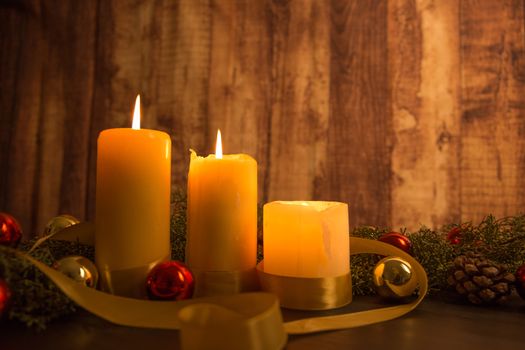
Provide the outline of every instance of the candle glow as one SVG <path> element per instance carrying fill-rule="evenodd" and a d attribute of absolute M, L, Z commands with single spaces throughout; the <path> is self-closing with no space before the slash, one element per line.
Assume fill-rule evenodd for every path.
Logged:
<path fill-rule="evenodd" d="M 349 273 L 349 240 L 348 207 L 346 203 L 314 201 L 276 201 L 265 204 L 263 209 L 264 249 L 264 268 L 265 272 L 277 275 L 314 278 L 339 276 Z"/>

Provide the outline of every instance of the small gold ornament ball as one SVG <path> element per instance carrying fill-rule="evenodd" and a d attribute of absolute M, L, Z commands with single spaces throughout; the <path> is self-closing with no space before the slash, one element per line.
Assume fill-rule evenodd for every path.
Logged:
<path fill-rule="evenodd" d="M 398 257 L 389 256 L 384 258 L 377 263 L 373 271 L 373 282 L 376 292 L 382 297 L 389 299 L 401 299 L 412 295 L 417 286 L 417 280 L 411 265 L 403 259 Z"/>
<path fill-rule="evenodd" d="M 64 214 L 55 217 L 50 220 L 47 224 L 44 230 L 44 236 L 50 235 L 60 231 L 70 226 L 80 223 L 78 219 L 70 215 Z"/>
<path fill-rule="evenodd" d="M 84 257 L 80 256 L 70 256 L 62 258 L 54 263 L 53 267 L 57 270 L 76 281 L 85 285 L 92 288 L 96 288 L 98 281 L 99 276 L 98 271 L 95 265 L 88 259 Z"/>

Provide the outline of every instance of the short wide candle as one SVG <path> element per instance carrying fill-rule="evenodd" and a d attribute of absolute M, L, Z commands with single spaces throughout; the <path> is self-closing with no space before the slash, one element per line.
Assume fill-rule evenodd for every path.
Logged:
<path fill-rule="evenodd" d="M 350 269 L 349 256 L 349 236 L 348 207 L 346 203 L 313 201 L 276 201 L 264 205 L 264 273 L 286 276 L 315 278 L 340 276 L 349 273 Z"/>

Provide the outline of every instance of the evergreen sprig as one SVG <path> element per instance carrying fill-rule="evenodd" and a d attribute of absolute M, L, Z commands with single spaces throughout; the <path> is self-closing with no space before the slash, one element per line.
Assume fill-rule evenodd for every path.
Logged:
<path fill-rule="evenodd" d="M 75 304 L 61 292 L 51 280 L 50 280 L 27 260 L 17 255 L 13 249 L 0 246 L 0 274 L 6 281 L 12 292 L 12 296 L 8 308 L 9 312 L 6 316 L 10 320 L 20 321 L 30 327 L 40 330 L 44 329 L 49 322 L 75 311 Z M 55 260 L 53 255 L 48 247 L 43 247 L 36 250 L 32 255 L 37 259 L 49 265 Z"/>
<path fill-rule="evenodd" d="M 170 230 L 170 234 L 172 253 L 172 259 L 181 261 L 185 261 L 186 232 L 186 221 L 187 199 L 185 192 L 180 191 L 175 193 L 172 199 L 172 212 Z"/>
<path fill-rule="evenodd" d="M 425 269 L 428 275 L 430 293 L 436 295 L 446 290 L 449 266 L 455 257 L 469 251 L 479 252 L 495 262 L 507 264 L 510 271 L 514 271 L 525 262 L 525 215 L 515 216 L 497 219 L 490 215 L 477 225 L 470 223 L 448 225 L 436 231 L 423 227 L 414 232 L 401 230 L 412 242 L 412 253 Z M 48 323 L 60 317 L 75 312 L 76 307 L 50 280 L 30 263 L 21 257 L 11 248 L 0 246 L 0 277 L 5 279 L 13 293 L 7 318 L 37 329 L 44 329 Z M 172 259 L 184 261 L 186 240 L 186 196 L 182 191 L 174 195 L 172 203 L 171 231 Z M 33 252 L 32 256 L 48 265 L 63 257 L 70 255 L 80 255 L 93 259 L 94 255 L 94 248 L 77 242 L 49 240 Z M 355 295 L 369 295 L 374 293 L 371 283 L 372 270 L 379 258 L 375 255 L 357 255 L 351 257 L 351 262 L 353 289 Z M 371 239 L 376 239 L 390 230 L 384 228 L 360 227 L 351 232 L 353 236 Z M 460 244 L 451 245 L 446 238 L 448 232 L 457 226 L 461 229 Z M 21 243 L 20 250 L 27 252 L 35 241 Z M 262 258 L 262 242 L 259 236 L 258 259 Z M 259 229 L 261 221 L 262 210 L 259 210 Z"/>
<path fill-rule="evenodd" d="M 525 263 L 525 215 L 512 216 L 498 219 L 490 214 L 477 225 L 469 223 L 447 225 L 436 231 L 423 227 L 416 231 L 412 232 L 401 230 L 412 242 L 412 253 L 414 257 L 424 268 L 427 273 L 429 282 L 429 293 L 434 295 L 444 292 L 448 289 L 447 279 L 451 263 L 454 258 L 467 252 L 478 252 L 494 262 L 507 265 L 509 271 L 516 271 L 517 268 Z M 351 264 L 354 294 L 359 295 L 373 294 L 373 288 L 371 283 L 372 269 L 377 260 L 368 255 L 351 256 Z M 353 236 L 371 239 L 376 239 L 388 230 L 369 227 L 363 227 L 354 229 Z M 451 244 L 447 239 L 447 235 L 453 228 L 459 228 L 459 244 Z"/>

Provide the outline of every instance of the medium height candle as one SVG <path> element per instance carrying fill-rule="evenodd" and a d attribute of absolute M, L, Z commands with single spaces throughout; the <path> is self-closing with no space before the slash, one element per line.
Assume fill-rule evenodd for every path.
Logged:
<path fill-rule="evenodd" d="M 199 283 L 199 276 L 201 272 L 225 272 L 254 270 L 256 263 L 257 227 L 257 162 L 251 157 L 244 154 L 223 155 L 219 130 L 217 142 L 216 154 L 205 157 L 198 156 L 192 150 L 188 178 L 188 227 L 186 253 L 186 260 L 188 264 L 196 274 L 196 286 L 205 284 L 206 281 Z"/>
<path fill-rule="evenodd" d="M 153 265 L 170 258 L 170 191 L 171 141 L 168 134 L 156 130 L 140 129 L 140 99 L 138 95 L 136 103 L 132 129 L 122 128 L 103 130 L 98 137 L 96 209 L 95 260 L 101 276 L 101 286 L 103 290 L 120 295 L 136 297 L 144 297 L 146 276 Z"/>
<path fill-rule="evenodd" d="M 349 257 L 349 235 L 348 212 L 347 204 L 336 202 L 308 201 L 277 201 L 265 204 L 263 209 L 264 249 L 264 273 L 284 276 L 314 278 L 334 277 L 348 274 L 350 270 Z"/>

